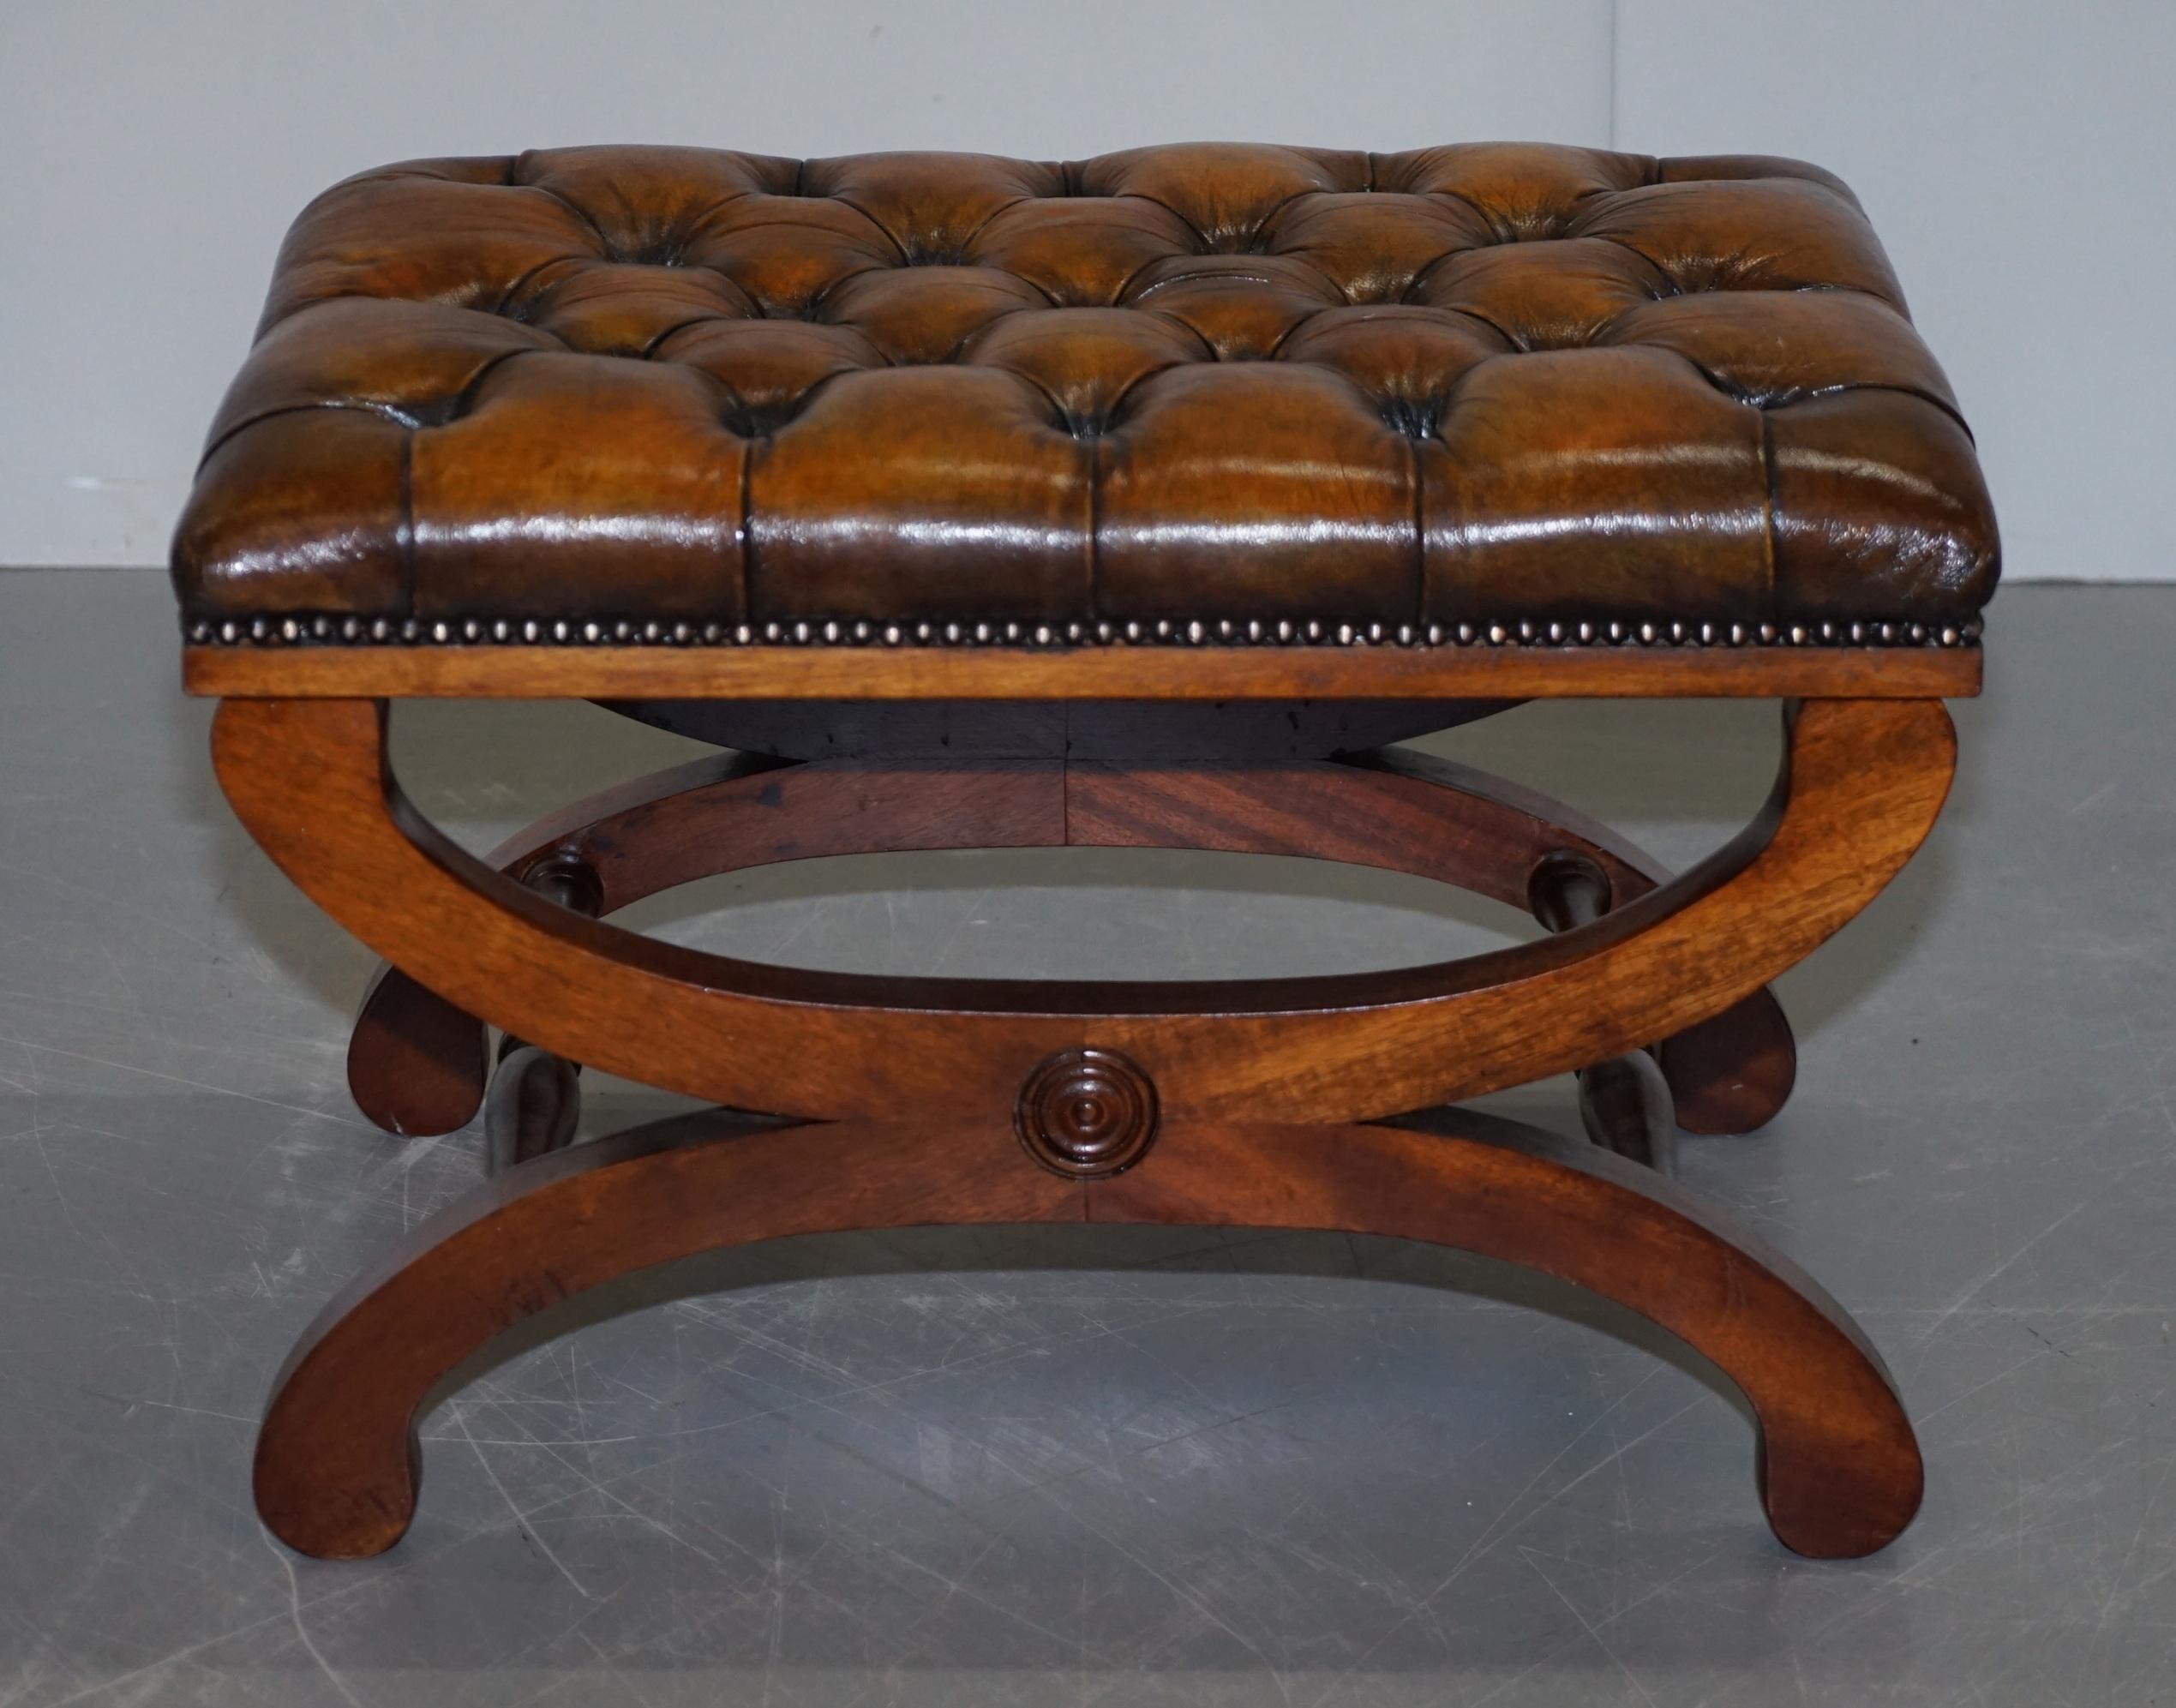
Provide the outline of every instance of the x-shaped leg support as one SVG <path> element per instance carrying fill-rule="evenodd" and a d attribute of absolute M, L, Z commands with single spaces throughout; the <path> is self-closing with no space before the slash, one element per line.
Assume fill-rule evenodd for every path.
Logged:
<path fill-rule="evenodd" d="M 1473 774 L 1394 756 L 1177 770 L 1027 761 L 966 766 L 707 762 L 577 808 L 487 864 L 457 849 L 402 800 L 386 761 L 383 706 L 369 701 L 242 701 L 223 706 L 214 742 L 222 781 L 252 833 L 310 895 L 417 982 L 381 981 L 356 1041 L 366 1108 L 414 1131 L 472 1110 L 483 1081 L 480 1017 L 541 1048 L 521 1064 L 576 1060 L 776 1119 L 704 1117 L 546 1154 L 507 1169 L 330 1307 L 283 1371 L 258 1448 L 259 1507 L 282 1537 L 315 1554 L 371 1554 L 399 1538 L 415 1503 L 414 1412 L 433 1382 L 505 1326 L 566 1294 L 695 1250 L 819 1230 L 938 1223 L 1107 1220 L 1340 1229 L 1470 1249 L 1572 1280 L 1650 1317 L 1703 1351 L 1744 1389 L 1761 1424 L 1763 1497 L 1777 1534 L 1802 1553 L 1851 1555 L 1882 1546 L 1916 1508 L 1920 1459 L 1885 1370 L 1835 1304 L 1784 1262 L 1634 1163 L 1449 1112 L 1406 1114 L 1657 1046 L 1683 1122 L 1723 1130 L 1758 1125 L 1789 1088 L 1789 1037 L 1764 986 L 1865 906 L 1923 839 L 1947 793 L 1955 742 L 1938 701 L 1812 701 L 1794 710 L 1776 792 L 1747 830 L 1694 870 L 1669 881 L 1598 829 Z M 1458 962 L 1375 974 L 1216 984 L 1108 984 L 876 978 L 764 967 L 651 942 L 590 917 L 689 878 L 769 860 L 870 849 L 1068 843 L 1296 853 L 1418 872 L 1562 916 L 1544 940 Z M 429 1098 L 387 1094 L 401 1053 L 445 1070 Z M 1577 905 L 1561 881 L 1568 858 L 1596 895 Z M 564 1108 L 564 1087 L 535 1094 L 550 1130 Z"/>

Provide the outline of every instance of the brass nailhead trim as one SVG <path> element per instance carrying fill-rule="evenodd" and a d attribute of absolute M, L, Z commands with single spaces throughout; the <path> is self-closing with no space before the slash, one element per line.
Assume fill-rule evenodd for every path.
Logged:
<path fill-rule="evenodd" d="M 1016 620 L 872 622 L 866 620 L 812 618 L 730 625 L 716 620 L 480 617 L 425 620 L 316 614 L 219 620 L 185 619 L 183 638 L 194 645 L 489 645 L 802 647 L 1004 647 L 1056 650 L 1087 645 L 1531 648 L 1615 646 L 1664 648 L 1977 646 L 1983 632 L 1981 619 L 1941 626 L 1898 621 L 1834 620 L 1760 625 L 1612 620 L 1511 620 L 1424 625 L 1304 620 L 1136 620 L 1024 623 Z"/>

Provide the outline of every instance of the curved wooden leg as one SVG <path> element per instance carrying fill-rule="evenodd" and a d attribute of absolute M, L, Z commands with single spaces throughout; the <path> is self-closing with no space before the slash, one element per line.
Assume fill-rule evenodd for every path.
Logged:
<path fill-rule="evenodd" d="M 965 766 L 912 762 L 807 764 L 739 752 L 705 758 L 646 776 L 577 801 L 519 831 L 483 857 L 489 866 L 516 879 L 557 861 L 590 872 L 598 890 L 587 915 L 608 915 L 653 894 L 720 873 L 791 860 L 846 854 L 1062 844 L 1062 790 L 1050 763 L 987 762 Z M 465 1126 L 483 1105 L 489 1074 L 485 1022 L 390 964 L 381 964 L 365 994 L 350 1041 L 346 1064 L 351 1093 L 362 1112 L 383 1130 L 405 1136 L 436 1136 Z"/>
<path fill-rule="evenodd" d="M 1767 809 L 1738 838 L 1692 871 L 1588 925 L 1541 941 L 1451 962 L 1370 974 L 1237 981 L 1112 983 L 897 978 L 764 966 L 662 944 L 551 905 L 453 846 L 403 800 L 387 770 L 382 706 L 359 701 L 228 700 L 214 724 L 214 762 L 235 808 L 273 858 L 334 917 L 453 1002 L 557 1053 L 705 1100 L 813 1117 L 884 1116 L 905 1106 L 1007 1111 L 1025 1079 L 1053 1052 L 1085 1046 L 1124 1052 L 1143 1067 L 1173 1113 L 1301 1120 L 1376 1119 L 1565 1071 L 1669 1037 L 1729 1007 L 1803 956 L 1864 906 L 1918 846 L 1940 810 L 1954 764 L 1954 734 L 1938 701 L 1813 701 L 1791 717 L 1785 761 Z M 1001 788 L 1010 812 L 1043 790 Z"/>
<path fill-rule="evenodd" d="M 281 1370 L 256 1449 L 255 1496 L 265 1521 L 291 1547 L 332 1558 L 375 1554 L 397 1542 L 413 1515 L 419 1471 L 416 1413 L 434 1383 L 506 1327 L 550 1303 L 630 1272 L 712 1249 L 817 1232 L 938 1224 L 1086 1221 L 1326 1230 L 1387 1235 L 1472 1251 L 1553 1274 L 1616 1300 L 1684 1339 L 1726 1372 L 1745 1393 L 1759 1420 L 1760 1493 L 1774 1531 L 1789 1547 L 1814 1556 L 1859 1555 L 1884 1545 L 1908 1523 L 1920 1501 L 1921 1464 L 1911 1429 L 1880 1362 L 1835 1303 L 1785 1261 L 1642 1168 L 1586 1147 L 1442 1112 L 1394 1127 L 1168 1123 L 1128 1172 L 1099 1178 L 1070 1178 L 1029 1160 L 1015 1132 L 996 1123 L 847 1124 L 759 1130 L 716 1112 L 669 1121 L 519 1165 L 434 1220 L 327 1309 Z"/>
<path fill-rule="evenodd" d="M 347 1074 L 351 1098 L 380 1130 L 405 1136 L 433 1136 L 455 1130 L 474 1118 L 490 1078 L 488 1034 L 484 1023 L 388 963 L 381 962 L 368 987 L 348 1046 Z M 588 917 L 596 917 L 604 898 L 597 872 L 586 859 L 548 843 L 543 849 L 500 861 L 503 869 L 535 893 Z"/>
<path fill-rule="evenodd" d="M 1677 1118 L 1672 1090 L 1664 1072 L 1648 1052 L 1633 1051 L 1581 1069 L 1578 1075 L 1582 1122 L 1591 1139 L 1616 1154 L 1665 1173 L 1672 1172 Z M 1611 887 L 1607 877 L 1591 859 L 1575 853 L 1559 853 L 1546 857 L 1536 866 L 1530 881 L 1531 905 L 1537 918 L 1551 932 L 1575 929 L 1604 915 L 1611 904 Z"/>
<path fill-rule="evenodd" d="M 401 1136 L 434 1136 L 455 1131 L 474 1118 L 483 1102 L 490 1070 L 488 1029 L 483 1022 L 388 962 L 381 962 L 365 991 L 348 1045 L 345 1070 L 351 1097 L 359 1111 L 382 1131 Z"/>
<path fill-rule="evenodd" d="M 492 867 L 519 878 L 554 861 L 594 874 L 593 917 L 693 879 L 775 861 L 837 854 L 934 848 L 1073 845 L 1185 848 L 1310 857 L 1413 872 L 1526 908 L 1533 873 L 1550 858 L 1577 854 L 1603 873 L 1613 908 L 1648 895 L 1669 876 L 1645 854 L 1565 805 L 1476 770 L 1401 750 L 1341 758 L 1174 768 L 1105 762 L 782 762 L 742 754 L 698 761 L 581 800 L 516 835 L 485 858 Z M 381 968 L 350 1040 L 349 1082 L 358 1106 L 383 1130 L 405 1134 L 449 1132 L 472 1119 L 483 1097 L 487 1070 L 483 1022 L 398 970 Z M 1780 1007 L 1765 987 L 1663 1041 L 1657 1048 L 1681 1126 L 1694 1132 L 1752 1131 L 1778 1111 L 1795 1080 L 1795 1045 Z"/>
<path fill-rule="evenodd" d="M 1772 1531 L 1788 1548 L 1812 1557 L 1859 1557 L 1886 1545 L 1910 1522 L 1922 1497 L 1923 1468 L 1915 1435 L 1885 1365 L 1846 1313 L 1812 1278 L 1750 1232 L 1645 1168 L 1595 1146 L 1445 1109 L 1389 1126 L 1207 1128 L 1135 1171 L 1099 1184 L 1089 1220 L 1334 1230 L 1407 1238 L 1467 1250 L 1550 1274 L 1621 1303 L 1683 1339 L 1732 1379 L 1756 1413 L 1759 1491 Z"/>
<path fill-rule="evenodd" d="M 1068 779 L 1069 835 L 1073 842 L 1299 855 L 1406 872 L 1483 894 L 1522 911 L 1530 909 L 1533 875 L 1550 860 L 1572 855 L 1592 863 L 1606 883 L 1602 910 L 1628 905 L 1672 880 L 1669 869 L 1610 829 L 1564 803 L 1489 773 L 1410 749 L 1396 747 L 1280 768 L 1273 776 L 1258 770 L 1075 764 Z M 1778 1114 L 1795 1082 L 1795 1043 L 1780 1004 L 1766 987 L 1657 1043 L 1656 1051 L 1675 1102 L 1678 1126 L 1699 1134 L 1753 1133 Z"/>

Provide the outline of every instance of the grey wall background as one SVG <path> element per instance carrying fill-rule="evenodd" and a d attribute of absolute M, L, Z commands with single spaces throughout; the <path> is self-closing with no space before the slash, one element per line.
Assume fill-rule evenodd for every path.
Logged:
<path fill-rule="evenodd" d="M 2167 297 L 2176 273 L 2176 8 L 2161 0 L 801 0 L 788 8 L 744 0 L 357 0 L 337 8 L 291 0 L 0 0 L 0 565 L 159 563 L 205 422 L 245 346 L 281 231 L 310 195 L 351 171 L 407 156 L 606 141 L 699 141 L 799 155 L 921 146 L 1067 157 L 1153 141 L 1223 136 L 1388 149 L 1461 139 L 1537 138 L 1664 153 L 1735 149 L 1797 153 L 1842 171 L 1865 200 L 1981 436 L 2015 578 L 2165 578 L 2173 509 L 2155 499 L 2176 469 L 2176 345 Z"/>

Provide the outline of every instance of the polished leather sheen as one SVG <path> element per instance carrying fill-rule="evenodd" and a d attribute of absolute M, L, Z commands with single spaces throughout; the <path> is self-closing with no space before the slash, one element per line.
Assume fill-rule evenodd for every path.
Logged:
<path fill-rule="evenodd" d="M 677 147 L 609 147 L 413 162 L 356 177 L 319 197 L 285 239 L 255 345 L 220 407 L 173 548 L 173 575 L 188 614 L 875 620 L 1303 620 L 1400 624 L 1561 618 L 1756 624 L 1819 619 L 1958 623 L 1983 605 L 1998 574 L 1996 526 L 1969 435 L 1858 202 L 1825 171 L 1769 157 L 1664 159 L 1538 145 L 1468 145 L 1380 155 L 1262 146 L 1187 144 L 1062 164 L 909 153 L 805 161 Z"/>

